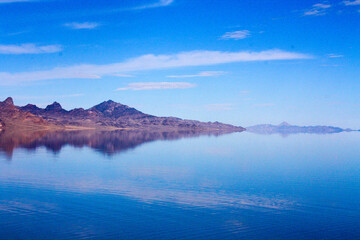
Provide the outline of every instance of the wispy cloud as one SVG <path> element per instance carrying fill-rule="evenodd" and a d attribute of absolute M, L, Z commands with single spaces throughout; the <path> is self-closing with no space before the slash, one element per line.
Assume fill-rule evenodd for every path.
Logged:
<path fill-rule="evenodd" d="M 317 3 L 312 6 L 312 9 L 305 11 L 304 16 L 318 16 L 325 15 L 326 13 L 326 9 L 330 8 L 331 6 L 330 4 L 322 3 Z"/>
<path fill-rule="evenodd" d="M 327 14 L 324 12 L 326 11 L 322 11 L 317 9 L 312 9 L 310 10 L 305 12 L 304 15 L 305 16 L 319 16 Z"/>
<path fill-rule="evenodd" d="M 127 60 L 122 62 L 102 65 L 97 65 L 85 64 L 66 67 L 58 67 L 48 70 L 42 71 L 24 72 L 16 73 L 0 72 L 0 85 L 15 84 L 20 82 L 46 80 L 59 79 L 79 79 L 100 78 L 106 75 L 111 75 L 119 73 L 126 73 L 138 71 L 164 69 L 171 68 L 195 66 L 204 66 L 221 64 L 239 62 L 264 61 L 286 60 L 305 59 L 313 58 L 312 56 L 305 54 L 293 52 L 289 52 L 280 50 L 266 50 L 268 51 L 254 52 L 247 51 L 233 52 L 209 51 L 196 51 L 184 52 L 168 55 L 157 55 L 149 54 Z"/>
<path fill-rule="evenodd" d="M 0 4 L 9 3 L 26 2 L 29 2 L 33 0 L 0 0 Z"/>
<path fill-rule="evenodd" d="M 189 83 L 185 82 L 140 82 L 138 83 L 131 83 L 129 84 L 125 87 L 116 89 L 117 91 L 126 90 L 154 90 L 173 89 L 180 89 L 191 88 L 196 87 L 196 84 Z"/>
<path fill-rule="evenodd" d="M 38 46 L 34 44 L 23 44 L 19 45 L 0 45 L 0 54 L 39 54 L 50 53 L 54 53 L 62 51 L 62 46 L 60 45 L 50 45 Z"/>
<path fill-rule="evenodd" d="M 141 10 L 152 9 L 162 7 L 170 6 L 175 0 L 156 0 L 158 1 L 153 0 L 153 3 L 131 7 L 119 8 L 111 8 L 111 9 L 95 11 L 94 13 L 95 15 L 102 14 L 111 14 L 127 11 L 134 11 Z"/>
<path fill-rule="evenodd" d="M 133 75 L 127 74 L 123 74 L 117 73 L 116 74 L 112 74 L 112 76 L 121 77 L 136 77 Z"/>
<path fill-rule="evenodd" d="M 174 2 L 174 0 L 160 0 L 156 2 L 151 4 L 145 5 L 140 6 L 132 8 L 134 10 L 139 10 L 143 9 L 154 8 L 168 6 Z"/>
<path fill-rule="evenodd" d="M 223 39 L 233 39 L 237 40 L 247 38 L 249 35 L 250 37 L 250 31 L 246 30 L 243 30 L 239 31 L 227 32 L 222 36 L 220 37 Z"/>
<path fill-rule="evenodd" d="M 100 24 L 95 22 L 71 22 L 73 23 L 68 23 L 64 24 L 64 26 L 74 29 L 93 29 L 99 26 L 100 26 Z"/>
<path fill-rule="evenodd" d="M 338 58 L 345 57 L 343 55 L 335 54 L 328 54 L 327 56 L 330 58 Z"/>
<path fill-rule="evenodd" d="M 19 35 L 30 32 L 27 30 L 24 31 L 11 32 L 5 35 L 8 36 L 15 36 Z"/>
<path fill-rule="evenodd" d="M 326 9 L 331 7 L 331 5 L 330 4 L 318 3 L 319 4 L 314 4 L 313 7 L 317 8 Z"/>
<path fill-rule="evenodd" d="M 204 71 L 197 74 L 191 75 L 171 75 L 166 77 L 175 78 L 184 78 L 201 77 L 209 77 L 218 76 L 226 74 L 226 72 L 222 71 Z"/>
<path fill-rule="evenodd" d="M 353 1 L 344 1 L 343 3 L 347 6 L 351 6 L 360 5 L 360 0 L 355 0 Z"/>

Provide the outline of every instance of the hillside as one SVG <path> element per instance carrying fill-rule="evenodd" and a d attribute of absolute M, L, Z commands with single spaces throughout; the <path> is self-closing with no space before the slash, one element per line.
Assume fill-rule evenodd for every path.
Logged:
<path fill-rule="evenodd" d="M 21 129 L 25 130 L 42 129 L 46 129 L 51 128 L 56 126 L 50 123 L 44 119 L 29 112 L 24 111 L 15 106 L 13 102 L 13 99 L 9 97 L 4 101 L 0 103 L 0 125 L 1 123 L 0 130 L 11 129 Z"/>

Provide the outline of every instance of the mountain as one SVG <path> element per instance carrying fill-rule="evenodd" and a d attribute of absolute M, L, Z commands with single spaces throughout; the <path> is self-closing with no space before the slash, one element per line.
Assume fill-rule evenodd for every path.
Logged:
<path fill-rule="evenodd" d="M 103 102 L 88 109 L 78 108 L 69 111 L 62 108 L 60 104 L 56 102 L 49 105 L 45 108 L 41 108 L 31 104 L 21 107 L 16 107 L 13 103 L 12 99 L 8 98 L 4 102 L 0 102 L 0 119 L 7 130 L 8 128 L 17 129 L 21 128 L 29 123 L 33 127 L 41 127 L 45 126 L 54 128 L 73 129 L 85 128 L 98 129 L 136 129 L 159 130 L 164 131 L 178 129 L 176 130 L 216 131 L 237 132 L 246 130 L 244 128 L 217 122 L 203 122 L 192 120 L 188 120 L 172 117 L 158 117 L 141 112 L 136 109 L 110 100 Z"/>
<path fill-rule="evenodd" d="M 108 101 L 104 102 L 97 105 L 89 109 L 91 111 L 101 115 L 101 114 L 105 116 L 106 117 L 113 118 L 126 117 L 130 116 L 135 117 L 133 116 L 142 117 L 151 116 L 146 114 L 145 114 L 135 109 L 119 103 L 117 103 L 111 100 Z"/>
<path fill-rule="evenodd" d="M 247 131 L 254 133 L 261 134 L 294 134 L 301 133 L 324 134 L 337 133 L 345 131 L 353 131 L 349 129 L 343 129 L 338 127 L 328 126 L 302 126 L 290 125 L 290 124 L 286 122 L 284 122 L 278 125 L 264 124 L 247 127 L 246 130 Z"/>
<path fill-rule="evenodd" d="M 0 121 L 0 132 L 4 130 L 5 128 L 5 124 L 1 119 Z"/>
<path fill-rule="evenodd" d="M 2 131 L 10 128 L 14 129 L 18 128 L 25 129 L 37 129 L 41 128 L 44 129 L 53 126 L 44 119 L 33 114 L 29 112 L 24 111 L 15 106 L 11 97 L 9 97 L 4 101 L 0 103 L 0 130 Z"/>

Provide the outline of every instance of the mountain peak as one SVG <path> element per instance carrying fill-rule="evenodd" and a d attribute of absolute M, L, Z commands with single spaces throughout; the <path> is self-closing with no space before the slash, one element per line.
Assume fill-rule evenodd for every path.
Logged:
<path fill-rule="evenodd" d="M 9 97 L 3 102 L 6 104 L 10 105 L 14 105 L 13 99 L 10 97 Z"/>
<path fill-rule="evenodd" d="M 135 115 L 145 115 L 145 114 L 139 111 L 134 108 L 129 107 L 120 103 L 115 102 L 111 100 L 109 100 L 101 103 L 89 109 L 89 110 L 99 112 L 105 116 L 107 117 L 116 118 L 124 116 Z"/>
<path fill-rule="evenodd" d="M 104 111 L 107 110 L 112 109 L 117 106 L 122 106 L 122 104 L 114 102 L 115 101 L 109 100 L 107 101 L 105 101 L 99 104 L 94 106 L 93 108 L 92 106 L 92 109 L 96 109 L 100 111 Z"/>
<path fill-rule="evenodd" d="M 38 108 L 36 105 L 32 104 L 28 104 L 25 106 L 23 107 L 30 108 Z"/>
<path fill-rule="evenodd" d="M 103 106 L 108 106 L 112 107 L 117 106 L 122 106 L 123 104 L 116 102 L 112 100 L 108 100 L 103 102 L 99 104 L 98 105 L 98 106 L 102 105 Z"/>
<path fill-rule="evenodd" d="M 55 110 L 63 110 L 62 106 L 57 102 L 56 101 L 50 105 L 48 105 L 45 109 L 46 111 Z"/>
<path fill-rule="evenodd" d="M 285 122 L 280 123 L 279 126 L 290 126 L 290 124 L 284 121 Z"/>

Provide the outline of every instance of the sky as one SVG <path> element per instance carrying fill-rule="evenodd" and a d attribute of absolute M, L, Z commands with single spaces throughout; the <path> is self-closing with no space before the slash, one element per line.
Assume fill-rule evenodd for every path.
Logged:
<path fill-rule="evenodd" d="M 360 0 L 336 1 L 321 1 L 299 0 L 287 1 L 271 0 L 146 0 L 0 0 L 0 99 L 13 96 L 15 104 L 21 106 L 30 103 L 43 107 L 57 100 L 66 109 L 87 108 L 110 99 L 157 116 L 173 116 L 204 121 L 218 121 L 246 127 L 261 123 L 279 124 L 284 121 L 299 125 L 330 125 L 360 129 Z"/>

